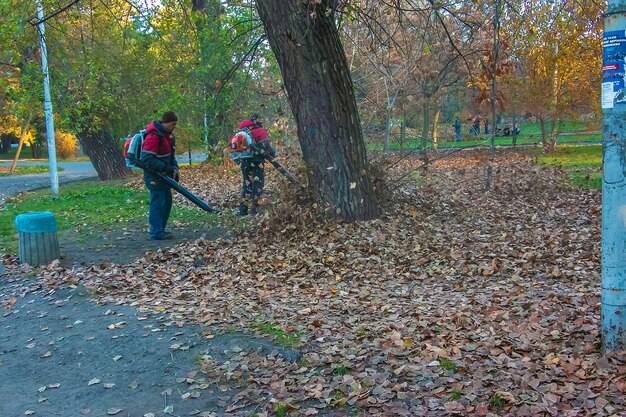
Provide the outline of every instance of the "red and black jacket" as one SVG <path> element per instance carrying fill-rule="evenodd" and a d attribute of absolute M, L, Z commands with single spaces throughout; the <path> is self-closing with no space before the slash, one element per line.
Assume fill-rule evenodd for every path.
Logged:
<path fill-rule="evenodd" d="M 165 131 L 160 121 L 153 121 L 147 126 L 141 152 L 141 161 L 145 166 L 144 173 L 144 177 L 152 176 L 157 177 L 153 175 L 150 175 L 150 171 L 155 171 L 165 173 L 171 175 L 174 168 L 178 168 L 178 164 L 175 158 L 175 139 L 172 133 Z"/>

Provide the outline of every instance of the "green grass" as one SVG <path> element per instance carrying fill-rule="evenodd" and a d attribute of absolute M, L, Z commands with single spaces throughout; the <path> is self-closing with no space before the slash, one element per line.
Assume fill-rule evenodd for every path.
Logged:
<path fill-rule="evenodd" d="M 440 358 L 439 361 L 440 365 L 444 370 L 451 371 L 456 371 L 456 365 L 454 361 L 444 358 Z"/>
<path fill-rule="evenodd" d="M 559 125 L 559 130 L 561 133 L 568 132 L 583 132 L 591 130 L 596 130 L 600 128 L 598 127 L 594 128 L 589 126 L 586 122 L 580 121 L 562 121 Z M 541 126 L 539 122 L 535 123 L 523 123 L 519 124 L 522 134 L 533 135 L 537 135 L 541 136 Z M 546 122 L 546 129 L 550 129 L 550 124 Z"/>
<path fill-rule="evenodd" d="M 587 172 L 579 170 L 572 171 L 571 178 L 572 184 L 578 187 L 591 189 L 602 190 L 602 173 L 598 171 L 599 172 Z"/>
<path fill-rule="evenodd" d="M 278 417 L 285 417 L 289 411 L 289 406 L 287 403 L 279 402 L 275 404 L 275 415 Z"/>
<path fill-rule="evenodd" d="M 492 408 L 498 409 L 499 410 L 503 408 L 506 404 L 506 400 L 504 399 L 496 393 L 490 398 L 489 402 L 489 406 Z"/>
<path fill-rule="evenodd" d="M 593 133 L 589 134 L 584 132 L 599 130 L 599 127 L 590 126 L 586 122 L 578 121 L 565 121 L 560 124 L 558 143 L 561 144 L 587 142 L 599 142 L 603 139 L 601 133 Z M 449 129 L 449 135 L 440 135 L 438 142 L 438 147 L 448 147 L 453 148 L 479 146 L 490 146 L 490 135 L 473 136 L 468 133 L 468 127 L 464 125 L 463 129 L 461 142 L 455 142 L 453 137 L 452 128 Z M 541 133 L 541 128 L 539 123 L 522 123 L 520 126 L 521 132 L 517 139 L 517 145 L 537 144 L 542 140 Z M 402 148 L 407 149 L 413 149 L 421 147 L 421 139 L 418 137 L 407 137 L 407 139 L 403 144 Z M 495 137 L 495 146 L 512 145 L 512 136 L 505 137 Z M 383 143 L 367 143 L 367 150 L 383 150 Z M 391 140 L 390 149 L 395 150 L 400 149 L 400 142 Z M 432 142 L 427 142 L 427 149 L 433 148 Z"/>
<path fill-rule="evenodd" d="M 43 163 L 48 162 L 48 156 L 47 151 L 44 147 L 40 158 L 33 159 L 31 149 L 26 145 L 21 149 L 19 161 L 24 161 L 28 160 L 39 161 Z M 13 161 L 17 148 L 12 148 L 6 153 L 0 154 L 0 162 L 4 162 Z M 57 154 L 57 161 L 62 162 L 83 162 L 90 161 L 88 156 L 65 158 L 59 158 Z M 188 153 L 186 151 L 176 155 L 177 159 L 181 165 L 188 165 Z M 202 152 L 206 152 L 206 147 L 192 147 L 192 153 Z"/>
<path fill-rule="evenodd" d="M 588 146 L 565 146 L 557 148 L 557 152 L 553 155 L 542 155 L 539 159 L 540 163 L 547 165 L 561 166 L 565 168 L 593 168 L 600 167 L 602 163 L 602 145 L 590 145 Z"/>
<path fill-rule="evenodd" d="M 338 364 L 333 367 L 333 374 L 335 375 L 342 376 L 347 374 L 348 372 L 348 368 L 343 364 Z"/>
<path fill-rule="evenodd" d="M 294 333 L 289 333 L 278 327 L 270 323 L 259 323 L 254 326 L 261 333 L 275 337 L 274 342 L 285 347 L 291 348 L 300 345 L 299 335 Z"/>
<path fill-rule="evenodd" d="M 449 397 L 449 400 L 452 401 L 457 401 L 462 398 L 462 393 L 458 391 L 452 391 Z"/>
<path fill-rule="evenodd" d="M 37 165 L 33 166 L 17 166 L 13 172 L 4 171 L 5 168 L 8 170 L 9 167 L 2 167 L 0 169 L 0 176 L 7 176 L 24 175 L 45 173 L 49 173 L 49 167 L 44 165 Z M 65 170 L 62 168 L 58 167 L 56 171 L 61 172 Z"/>
<path fill-rule="evenodd" d="M 11 148 L 5 153 L 0 154 L 0 161 L 11 161 L 14 159 L 17 149 L 15 148 Z M 30 149 L 26 146 L 23 146 L 23 147 L 20 153 L 20 157 L 19 160 L 30 159 L 32 158 L 32 153 Z"/>
<path fill-rule="evenodd" d="M 570 171 L 572 184 L 578 187 L 593 189 L 601 189 L 602 183 L 602 174 L 601 170 L 602 164 L 602 145 L 590 145 L 588 146 L 565 146 L 559 147 L 554 155 L 544 155 L 537 152 L 533 153 L 538 156 L 538 163 L 550 166 L 560 166 Z"/>
<path fill-rule="evenodd" d="M 13 219 L 19 214 L 29 212 L 52 211 L 55 215 L 59 238 L 80 241 L 114 230 L 119 230 L 137 222 L 147 225 L 147 216 L 149 197 L 147 190 L 130 188 L 121 181 L 101 182 L 97 180 L 61 185 L 59 198 L 55 199 L 50 195 L 50 190 L 46 189 L 24 194 L 17 199 L 8 202 L 0 210 L 0 253 L 17 253 L 17 236 Z M 206 223 L 207 216 L 198 215 L 198 210 L 194 208 L 175 207 L 170 218 L 170 223 L 176 222 L 193 225 Z"/>
<path fill-rule="evenodd" d="M 40 158 L 33 158 L 31 149 L 26 145 L 21 149 L 19 161 L 29 160 L 38 161 L 44 163 L 48 161 L 48 156 L 46 148 L 43 149 Z M 13 161 L 17 150 L 16 148 L 12 148 L 6 153 L 0 154 L 0 162 Z M 68 162 L 85 161 L 89 161 L 89 158 L 87 156 L 71 158 L 59 158 L 57 155 L 57 160 L 60 162 Z"/>
<path fill-rule="evenodd" d="M 466 135 L 461 142 L 438 140 L 438 148 L 457 148 L 481 146 L 491 146 L 490 136 L 482 136 L 477 139 Z M 558 144 L 567 144 L 585 142 L 601 142 L 603 136 L 599 134 L 569 135 L 561 135 L 558 139 Z M 518 138 L 516 144 L 519 145 L 538 145 L 541 140 L 541 135 L 526 135 L 522 133 Z M 415 149 L 421 147 L 421 140 L 418 138 L 411 138 L 403 144 L 402 149 Z M 501 146 L 512 145 L 512 137 L 496 137 L 494 142 L 496 146 Z M 383 150 L 383 144 L 379 143 L 368 143 L 366 146 L 368 150 Z M 393 142 L 389 145 L 391 150 L 397 150 L 401 149 L 399 142 Z M 426 147 L 429 149 L 433 148 L 433 142 L 428 142 Z"/>

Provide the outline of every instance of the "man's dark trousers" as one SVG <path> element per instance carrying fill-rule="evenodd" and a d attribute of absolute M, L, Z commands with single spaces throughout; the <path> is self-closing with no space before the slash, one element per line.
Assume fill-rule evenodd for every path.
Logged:
<path fill-rule="evenodd" d="M 150 239 L 157 240 L 163 237 L 172 206 L 172 195 L 171 188 L 168 186 L 160 184 L 153 185 L 149 183 L 148 187 L 150 195 L 149 212 L 150 235 Z"/>
<path fill-rule="evenodd" d="M 264 166 L 263 161 L 256 158 L 252 159 L 248 159 L 241 162 L 241 167 L 243 180 L 242 189 L 242 201 L 239 207 L 239 211 L 241 215 L 248 215 L 248 209 L 251 208 L 253 213 L 256 213 L 262 196 L 264 184 Z"/>

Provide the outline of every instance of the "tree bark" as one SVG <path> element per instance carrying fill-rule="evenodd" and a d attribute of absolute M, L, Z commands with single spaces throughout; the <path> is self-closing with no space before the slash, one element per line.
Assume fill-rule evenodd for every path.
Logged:
<path fill-rule="evenodd" d="M 406 116 L 407 115 L 403 114 L 401 122 L 400 135 L 400 149 L 402 150 L 404 146 L 404 144 L 406 137 Z"/>
<path fill-rule="evenodd" d="M 437 134 L 438 124 L 440 116 L 440 110 L 437 110 L 434 117 L 432 133 L 433 139 L 433 147 L 436 152 L 438 144 L 437 139 L 438 141 Z"/>
<path fill-rule="evenodd" d="M 389 149 L 390 145 L 391 138 L 392 116 L 392 110 L 390 106 L 387 107 L 386 117 L 386 121 L 385 136 L 384 140 L 383 153 L 387 153 Z"/>
<path fill-rule="evenodd" d="M 89 157 L 97 172 L 100 180 L 104 181 L 128 177 L 131 173 L 130 169 L 126 167 L 122 152 L 118 147 L 116 141 L 108 131 L 90 132 L 84 131 L 78 135 L 79 140 L 87 156 Z"/>
<path fill-rule="evenodd" d="M 427 97 L 423 103 L 423 125 L 422 130 L 421 147 L 422 151 L 426 150 L 429 135 L 430 119 L 429 109 L 430 105 L 430 101 Z"/>
<path fill-rule="evenodd" d="M 13 172 L 16 168 L 23 145 L 25 136 L 28 129 L 33 116 L 33 112 L 29 112 L 26 118 L 21 126 L 20 135 L 18 146 L 15 156 L 10 169 L 10 172 Z"/>
<path fill-rule="evenodd" d="M 344 52 L 335 23 L 335 12 L 328 12 L 336 2 L 329 0 L 322 0 L 314 6 L 309 0 L 257 0 L 257 7 L 272 49 L 278 61 L 297 125 L 300 143 L 314 197 L 334 216 L 350 221 L 372 219 L 380 216 L 380 207 L 371 182 L 365 149 L 353 87 Z"/>
<path fill-rule="evenodd" d="M 8 153 L 11 148 L 11 144 L 14 136 L 11 134 L 4 134 L 0 135 L 0 154 Z"/>

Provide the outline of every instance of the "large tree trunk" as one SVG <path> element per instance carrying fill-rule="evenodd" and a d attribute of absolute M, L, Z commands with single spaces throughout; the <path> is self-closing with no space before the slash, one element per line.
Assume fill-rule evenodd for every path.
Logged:
<path fill-rule="evenodd" d="M 11 144 L 14 137 L 14 135 L 12 134 L 3 134 L 1 135 L 0 136 L 0 154 L 8 153 L 11 148 Z"/>
<path fill-rule="evenodd" d="M 97 172 L 100 180 L 104 181 L 109 180 L 125 178 L 131 174 L 130 168 L 126 167 L 122 152 L 118 147 L 116 141 L 109 132 L 103 131 L 97 132 L 83 132 L 78 135 L 79 140 L 84 150 L 85 154 L 89 157 Z"/>
<path fill-rule="evenodd" d="M 351 79 L 344 52 L 335 23 L 335 13 L 327 13 L 336 2 L 329 0 L 322 0 L 314 6 L 309 0 L 257 0 L 257 7 L 265 28 L 268 39 L 279 64 L 297 124 L 300 144 L 315 198 L 326 207 L 331 214 L 349 221 L 372 219 L 380 215 L 380 207 L 370 180 L 364 143 Z"/>

